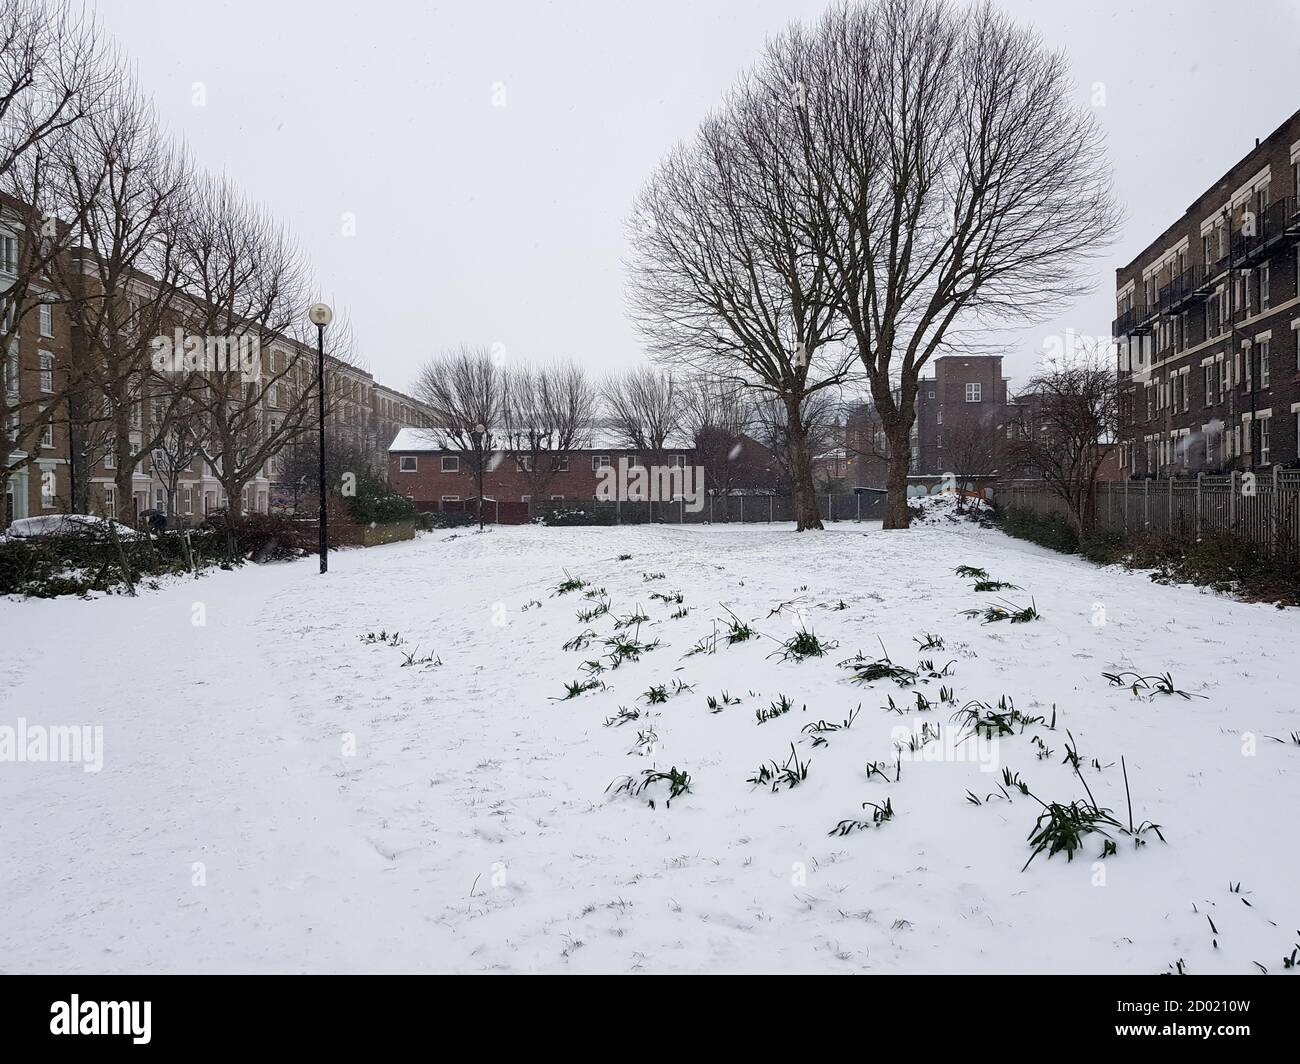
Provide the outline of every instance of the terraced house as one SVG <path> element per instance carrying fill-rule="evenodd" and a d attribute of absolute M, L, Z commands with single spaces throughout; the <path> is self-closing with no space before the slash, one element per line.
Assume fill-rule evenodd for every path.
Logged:
<path fill-rule="evenodd" d="M 1112 332 L 1117 342 L 1120 389 L 1120 433 L 1123 468 L 1131 476 L 1172 476 L 1202 472 L 1259 471 L 1300 466 L 1300 356 L 1297 345 L 1300 314 L 1300 118 L 1299 111 L 1237 163 L 1131 262 L 1117 270 L 1117 313 Z"/>

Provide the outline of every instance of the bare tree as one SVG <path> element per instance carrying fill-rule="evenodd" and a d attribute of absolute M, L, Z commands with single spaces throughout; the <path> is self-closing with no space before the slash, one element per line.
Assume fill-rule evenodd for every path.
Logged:
<path fill-rule="evenodd" d="M 524 367 L 510 374 L 502 418 L 504 442 L 528 482 L 531 498 L 543 498 L 557 471 L 567 464 L 571 448 L 590 433 L 598 410 L 599 391 L 581 366 L 569 361 L 540 368 Z"/>
<path fill-rule="evenodd" d="M 819 221 L 808 200 L 811 186 L 797 118 L 802 103 L 789 86 L 772 87 L 747 78 L 730 94 L 721 112 L 705 121 L 691 144 L 670 151 L 637 199 L 632 222 L 631 303 L 635 320 L 655 355 L 773 397 L 785 412 L 784 449 L 789 455 L 797 530 L 821 528 L 805 426 L 808 402 L 820 391 L 844 381 L 854 362 L 830 303 L 831 272 L 822 247 L 806 230 Z"/>
<path fill-rule="evenodd" d="M 169 519 L 176 516 L 180 482 L 183 476 L 193 469 L 205 452 L 202 437 L 203 421 L 193 401 L 182 402 L 176 410 L 151 453 L 153 474 L 162 481 L 166 495 L 165 511 Z"/>
<path fill-rule="evenodd" d="M 138 464 L 155 448 L 167 430 L 173 409 L 186 398 L 189 381 L 166 382 L 154 370 L 155 340 L 175 323 L 181 282 L 179 236 L 191 189 L 189 164 L 182 152 L 162 138 L 153 113 L 128 83 L 115 90 L 109 102 L 71 130 L 59 165 L 63 197 L 80 221 L 73 236 L 75 249 L 52 264 L 65 299 L 74 341 L 68 370 L 74 390 L 87 389 L 94 397 L 86 406 L 103 416 L 111 433 L 118 518 L 133 523 L 132 477 Z M 146 403 L 165 395 L 159 417 L 145 420 Z"/>
<path fill-rule="evenodd" d="M 1030 380 L 1026 390 L 1034 396 L 1035 417 L 1032 431 L 1018 432 L 1010 447 L 1014 461 L 1036 468 L 1047 487 L 1064 502 L 1071 525 L 1083 536 L 1091 532 L 1095 525 L 1097 480 L 1118 428 L 1119 397 L 1115 367 L 1102 347 L 1050 362 Z"/>
<path fill-rule="evenodd" d="M 0 396 L 6 411 L 0 422 L 0 498 L 10 478 L 42 455 L 41 440 L 57 423 L 71 423 L 79 393 L 79 378 L 62 367 L 42 365 L 37 347 L 23 333 L 47 336 L 53 305 L 63 301 L 52 274 L 52 265 L 67 250 L 82 216 L 64 196 L 59 166 L 77 126 L 100 106 L 104 94 L 120 75 L 120 67 L 103 43 L 94 21 L 68 3 L 33 0 L 0 0 L 0 213 L 12 235 L 0 250 L 4 280 L 0 284 L 0 352 Z M 74 447 L 72 509 L 77 505 L 76 478 L 82 474 Z"/>
<path fill-rule="evenodd" d="M 502 460 L 508 443 L 506 436 L 506 414 L 508 399 L 507 377 L 503 367 L 497 364 L 487 349 L 462 346 L 433 358 L 420 371 L 415 386 L 415 396 L 434 410 L 438 423 L 435 431 L 444 448 L 456 452 L 466 466 L 461 471 L 475 478 L 480 531 L 483 526 L 483 484 L 485 474 Z"/>
<path fill-rule="evenodd" d="M 1080 282 L 1079 265 L 1111 241 L 1119 220 L 1098 124 L 1091 113 L 1073 102 L 1074 90 L 1063 55 L 1048 50 L 1034 32 L 1017 26 L 985 2 L 961 9 L 946 0 L 867 0 L 833 9 L 810 31 L 795 26 L 770 44 L 758 76 L 773 98 L 796 87 L 807 103 L 798 109 L 813 217 L 802 227 L 831 269 L 830 296 L 857 349 L 890 444 L 885 528 L 907 527 L 906 489 L 918 377 L 935 351 L 982 323 L 1032 320 L 1050 314 L 1086 287 Z"/>
<path fill-rule="evenodd" d="M 601 389 L 606 415 L 615 434 L 621 443 L 642 452 L 651 462 L 661 461 L 670 439 L 679 432 L 681 425 L 681 411 L 677 382 L 671 374 L 648 367 L 640 367 L 607 378 Z"/>
<path fill-rule="evenodd" d="M 716 495 L 729 495 L 733 488 L 754 487 L 756 480 L 765 480 L 766 469 L 756 470 L 748 459 L 747 437 L 755 431 L 758 418 L 751 393 L 739 386 L 701 374 L 693 374 L 684 381 L 680 390 L 684 432 L 691 440 L 704 473 L 709 492 Z"/>
<path fill-rule="evenodd" d="M 771 453 L 777 469 L 778 489 L 794 495 L 799 474 L 798 467 L 802 459 L 791 446 L 790 435 L 789 411 L 785 402 L 773 396 L 766 396 L 756 407 L 756 427 L 758 438 Z M 809 395 L 800 405 L 797 415 L 799 422 L 798 432 L 809 461 L 809 488 L 814 492 L 818 489 L 812 473 L 811 460 L 837 446 L 842 436 L 837 416 L 839 407 L 835 394 L 822 390 Z"/>
<path fill-rule="evenodd" d="M 1003 471 L 1007 454 L 1007 425 L 999 410 L 980 403 L 974 411 L 959 409 L 951 420 L 940 428 L 942 445 L 942 464 L 954 477 L 958 494 L 958 512 L 964 511 L 967 485 L 976 478 L 988 477 Z"/>
<path fill-rule="evenodd" d="M 198 178 L 179 237 L 179 256 L 185 293 L 182 316 L 196 350 L 170 351 L 176 367 L 169 379 L 192 382 L 189 389 L 202 410 L 204 423 L 200 436 L 206 459 L 223 488 L 230 507 L 239 512 L 245 486 L 264 472 L 271 457 L 314 424 L 317 415 L 315 354 L 303 318 L 309 302 L 309 284 L 301 254 L 285 230 L 266 211 L 251 204 L 224 179 Z M 333 367 L 349 358 L 349 333 L 341 318 L 326 332 Z M 188 373 L 190 357 L 201 366 L 197 373 Z"/>

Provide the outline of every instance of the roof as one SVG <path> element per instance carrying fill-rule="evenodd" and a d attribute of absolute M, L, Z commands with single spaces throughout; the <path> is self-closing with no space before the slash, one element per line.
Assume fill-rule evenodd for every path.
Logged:
<path fill-rule="evenodd" d="M 388 449 L 390 453 L 435 452 L 447 449 L 442 446 L 445 433 L 436 429 L 405 427 L 399 430 Z M 569 451 L 614 452 L 620 451 L 636 452 L 637 448 L 631 446 L 621 437 L 607 429 L 598 429 L 576 441 Z M 671 437 L 665 442 L 665 450 L 684 451 L 694 449 L 694 443 L 682 435 Z"/>

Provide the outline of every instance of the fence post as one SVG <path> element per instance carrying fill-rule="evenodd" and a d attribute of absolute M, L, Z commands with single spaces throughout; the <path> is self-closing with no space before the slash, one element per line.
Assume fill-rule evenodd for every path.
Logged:
<path fill-rule="evenodd" d="M 1128 528 L 1129 506 L 1129 490 L 1130 478 L 1126 478 L 1124 482 L 1124 531 L 1127 535 Z"/>
<path fill-rule="evenodd" d="M 861 494 L 856 492 L 855 497 L 856 502 L 855 505 L 855 521 L 860 523 L 861 519 Z"/>
<path fill-rule="evenodd" d="M 1233 469 L 1230 473 L 1229 521 L 1229 528 L 1235 532 L 1236 524 L 1236 504 L 1237 482 L 1237 471 Z"/>
<path fill-rule="evenodd" d="M 712 524 L 714 519 L 714 508 L 713 496 L 709 496 L 709 523 Z"/>
<path fill-rule="evenodd" d="M 1174 532 L 1173 512 L 1174 508 L 1173 502 L 1174 498 L 1174 477 L 1171 475 L 1168 480 L 1168 511 L 1167 532 L 1172 535 Z"/>
<path fill-rule="evenodd" d="M 1202 514 L 1203 498 L 1203 473 L 1198 471 L 1196 485 L 1196 540 L 1200 540 L 1203 518 Z"/>
<path fill-rule="evenodd" d="M 740 523 L 744 524 L 744 497 L 742 494 L 739 498 L 740 505 L 739 508 L 739 519 Z"/>
<path fill-rule="evenodd" d="M 769 524 L 773 522 L 774 516 L 774 497 L 769 494 Z"/>
<path fill-rule="evenodd" d="M 1148 478 L 1143 480 L 1144 486 L 1143 498 L 1144 506 L 1144 529 L 1149 531 L 1150 525 L 1149 491 L 1150 479 Z"/>
<path fill-rule="evenodd" d="M 1271 555 L 1276 555 L 1278 546 L 1279 534 L 1279 479 L 1278 475 L 1279 471 L 1276 462 L 1272 469 L 1272 495 L 1270 507 L 1270 529 L 1269 546 Z"/>

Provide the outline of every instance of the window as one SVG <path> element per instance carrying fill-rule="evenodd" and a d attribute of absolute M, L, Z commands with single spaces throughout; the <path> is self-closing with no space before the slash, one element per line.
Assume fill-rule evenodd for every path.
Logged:
<path fill-rule="evenodd" d="M 1259 444 L 1260 452 L 1259 461 L 1261 465 L 1270 463 L 1271 439 L 1270 426 L 1272 417 L 1260 417 L 1259 422 Z"/>
<path fill-rule="evenodd" d="M 1271 283 L 1270 266 L 1266 263 L 1259 267 L 1259 303 L 1261 310 L 1266 310 L 1270 308 L 1271 302 L 1270 281 Z"/>
<path fill-rule="evenodd" d="M 1270 354 L 1271 344 L 1269 339 L 1262 339 L 1257 342 L 1256 346 L 1259 353 L 1259 386 L 1261 390 L 1271 388 L 1271 377 Z"/>
<path fill-rule="evenodd" d="M 673 468 L 684 468 L 685 464 L 685 455 L 677 454 L 669 456 L 669 465 Z"/>
<path fill-rule="evenodd" d="M 54 442 L 53 423 L 49 422 L 44 427 L 41 438 L 41 447 L 47 449 L 54 448 Z"/>
<path fill-rule="evenodd" d="M 1216 364 L 1219 370 L 1219 376 L 1220 394 L 1219 401 L 1226 401 L 1230 387 L 1230 381 L 1231 367 L 1223 361 L 1223 356 L 1219 356 L 1216 360 Z"/>
<path fill-rule="evenodd" d="M 116 510 L 115 487 L 110 485 L 105 485 L 103 488 L 104 508 L 107 515 L 111 516 L 115 514 Z"/>
<path fill-rule="evenodd" d="M 446 473 L 452 473 L 459 472 L 459 456 L 455 455 L 442 455 L 440 462 L 440 471 Z"/>
<path fill-rule="evenodd" d="M 47 303 L 41 303 L 38 309 L 39 331 L 42 337 L 53 337 L 53 325 L 52 306 Z"/>
<path fill-rule="evenodd" d="M 40 360 L 40 388 L 42 392 L 47 393 L 53 392 L 53 355 L 42 351 L 39 356 Z"/>
<path fill-rule="evenodd" d="M 531 495 L 521 495 L 520 500 L 523 503 L 529 503 L 531 500 Z"/>
<path fill-rule="evenodd" d="M 965 401 L 969 403 L 973 402 L 977 403 L 981 401 L 982 384 L 978 383 L 967 383 L 965 386 Z"/>
<path fill-rule="evenodd" d="M 441 496 L 441 503 L 455 502 L 459 502 L 461 498 L 457 495 L 445 495 Z"/>
<path fill-rule="evenodd" d="M 927 396 L 930 400 L 931 399 L 935 398 L 935 392 L 933 391 L 928 391 Z"/>
<path fill-rule="evenodd" d="M 559 472 L 569 472 L 569 457 L 565 455 L 553 459 L 554 464 L 554 469 Z"/>
<path fill-rule="evenodd" d="M 399 472 L 408 473 L 412 473 L 417 471 L 418 461 L 416 456 L 405 455 L 400 457 L 399 462 Z"/>
<path fill-rule="evenodd" d="M 594 455 L 592 458 L 592 467 L 593 471 L 597 471 L 603 468 L 607 468 L 611 466 L 611 460 L 609 455 Z"/>
<path fill-rule="evenodd" d="M 563 495 L 551 495 L 550 497 L 551 501 L 563 501 L 566 497 Z"/>
<path fill-rule="evenodd" d="M 941 405 L 937 412 L 937 424 L 942 426 L 943 422 L 943 409 Z"/>
<path fill-rule="evenodd" d="M 0 235 L 0 270 L 10 273 L 15 273 L 17 269 L 17 239 L 12 235 Z"/>
<path fill-rule="evenodd" d="M 193 489 L 187 486 L 182 489 L 183 509 L 185 514 L 193 514 Z"/>

